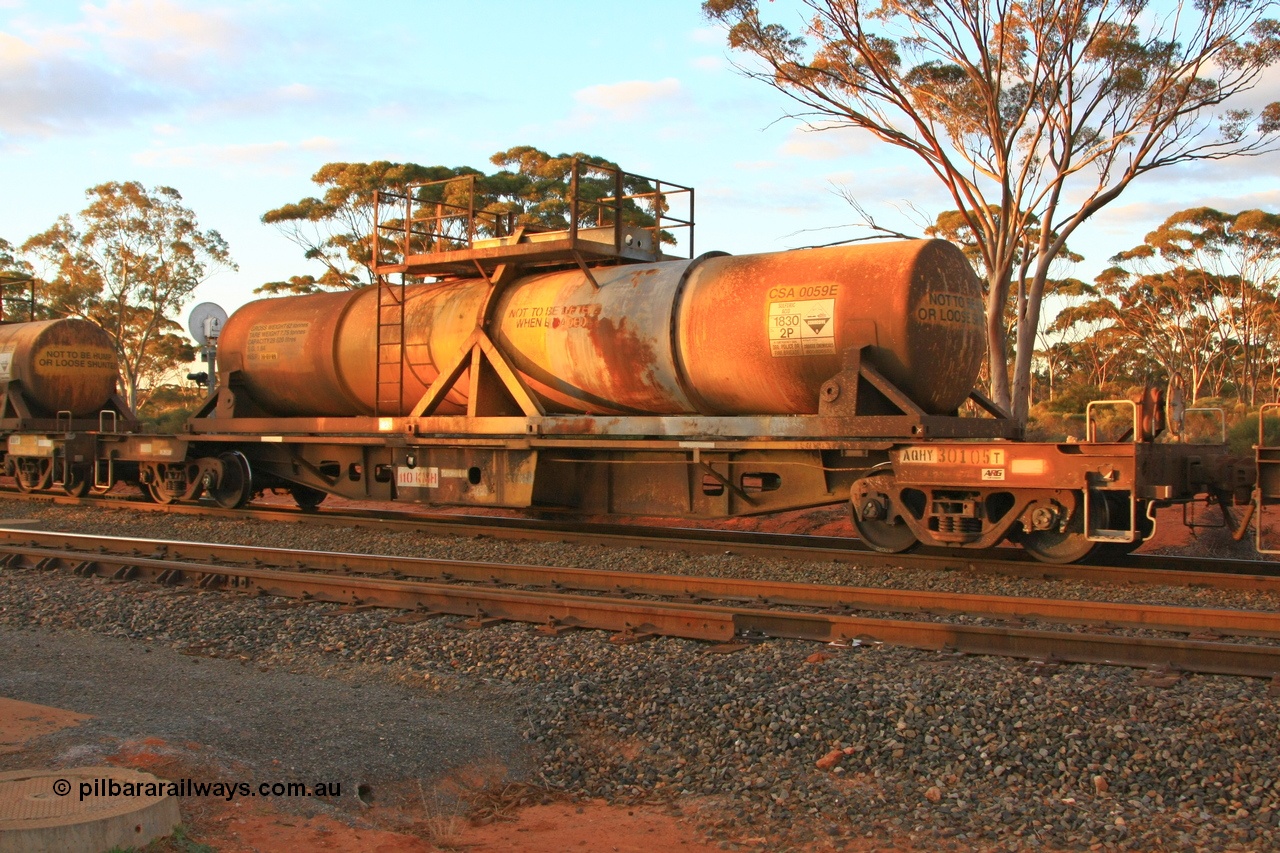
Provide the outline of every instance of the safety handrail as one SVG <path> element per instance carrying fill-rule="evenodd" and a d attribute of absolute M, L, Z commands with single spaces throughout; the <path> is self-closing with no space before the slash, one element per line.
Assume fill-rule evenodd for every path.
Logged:
<path fill-rule="evenodd" d="M 1219 421 L 1219 439 L 1218 443 L 1225 444 L 1227 440 L 1227 425 L 1226 421 L 1225 410 L 1219 407 L 1201 407 L 1199 408 L 1192 408 L 1184 410 L 1184 425 L 1185 423 L 1185 416 L 1194 413 L 1217 413 Z M 1186 429 L 1185 424 L 1182 431 L 1185 436 Z"/>
<path fill-rule="evenodd" d="M 380 190 L 374 193 L 373 260 L 375 270 L 397 264 L 386 256 L 392 252 L 399 254 L 399 263 L 412 256 L 474 249 L 477 240 L 509 237 L 518 232 L 518 212 L 477 210 L 477 175 L 465 175 L 409 185 L 402 191 Z M 687 231 L 688 257 L 694 257 L 694 188 L 624 172 L 618 167 L 576 159 L 572 161 L 566 198 L 568 240 L 575 245 L 581 228 L 611 228 L 615 253 L 621 256 L 630 242 L 627 231 L 637 229 L 649 232 L 656 253 L 666 238 L 677 240 L 673 232 Z M 600 175 L 611 187 L 613 193 L 592 199 L 584 193 L 584 178 Z M 687 195 L 687 216 L 672 213 L 672 198 Z M 647 224 L 627 223 L 628 213 L 635 209 L 653 220 Z M 524 226 L 527 233 L 548 230 L 537 226 Z M 627 192 L 627 186 L 640 186 L 639 191 Z"/>
<path fill-rule="evenodd" d="M 1271 409 L 1280 411 L 1280 403 L 1265 403 L 1259 408 L 1258 429 L 1258 447 L 1266 447 L 1265 432 L 1265 422 L 1266 412 Z"/>
<path fill-rule="evenodd" d="M 1138 404 L 1131 400 L 1101 400 L 1089 402 L 1086 407 L 1086 436 L 1088 442 L 1096 442 L 1097 425 L 1093 417 L 1095 408 L 1123 406 L 1131 407 L 1133 413 L 1132 420 L 1131 440 L 1136 442 L 1140 439 L 1139 418 L 1140 412 Z"/>

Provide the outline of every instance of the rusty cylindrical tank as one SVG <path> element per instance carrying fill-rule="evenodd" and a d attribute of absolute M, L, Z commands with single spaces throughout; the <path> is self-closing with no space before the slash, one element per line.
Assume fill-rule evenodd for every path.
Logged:
<path fill-rule="evenodd" d="M 577 269 L 527 276 L 508 285 L 498 299 L 488 333 L 550 412 L 737 415 L 816 413 L 821 383 L 841 371 L 843 351 L 852 346 L 871 345 L 869 360 L 928 412 L 942 415 L 960 406 L 973 386 L 984 351 L 984 316 L 978 281 L 959 250 L 941 240 L 904 242 L 733 257 L 712 255 L 694 259 L 593 269 L 594 282 Z M 238 364 L 246 390 L 261 407 L 276 415 L 342 416 L 373 413 L 377 364 L 377 289 L 262 300 L 242 307 L 227 321 L 219 341 L 219 365 Z M 404 385 L 397 414 L 407 413 L 443 367 L 452 362 L 474 328 L 490 285 L 481 279 L 406 287 Z M 439 412 L 462 411 L 467 401 L 455 392 Z"/>
<path fill-rule="evenodd" d="M 75 417 L 91 416 L 105 407 L 116 388 L 118 365 L 110 336 L 95 324 L 81 319 L 59 319 L 47 321 L 0 325 L 0 383 L 20 382 L 24 400 L 36 415 L 52 416 L 67 410 Z"/>
<path fill-rule="evenodd" d="M 378 365 L 378 288 L 370 287 L 355 290 L 258 300 L 241 307 L 225 323 L 218 340 L 217 360 L 220 371 L 237 363 L 247 395 L 270 414 L 281 416 L 350 416 L 374 413 Z M 380 406 L 381 411 L 401 414 L 409 411 L 438 375 L 437 364 L 448 363 L 470 335 L 489 285 L 482 279 L 412 287 L 406 288 L 404 366 L 400 406 Z M 452 394 L 441 413 L 465 412 L 465 398 Z M 399 356 L 393 343 L 383 358 Z"/>
<path fill-rule="evenodd" d="M 679 345 L 689 382 L 708 411 L 737 414 L 750 412 L 815 413 L 821 384 L 841 370 L 842 353 L 849 347 L 870 344 L 869 360 L 928 414 L 947 414 L 960 406 L 973 388 L 985 350 L 985 314 L 979 282 L 958 247 L 941 240 L 919 240 L 720 258 L 707 261 L 692 272 L 681 303 Z"/>

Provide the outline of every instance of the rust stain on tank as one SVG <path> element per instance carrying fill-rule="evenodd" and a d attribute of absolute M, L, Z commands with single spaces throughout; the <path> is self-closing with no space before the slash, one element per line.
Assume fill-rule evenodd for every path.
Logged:
<path fill-rule="evenodd" d="M 606 372 L 602 378 L 615 390 L 614 399 L 624 407 L 648 411 L 652 410 L 655 401 L 663 398 L 662 388 L 657 369 L 657 355 L 651 343 L 632 330 L 624 316 L 615 324 L 613 318 L 603 316 L 590 328 L 589 339 L 602 357 L 598 363 L 604 365 L 627 365 L 639 372 L 629 377 L 621 377 Z M 643 389 L 650 389 L 651 393 L 645 393 Z"/>

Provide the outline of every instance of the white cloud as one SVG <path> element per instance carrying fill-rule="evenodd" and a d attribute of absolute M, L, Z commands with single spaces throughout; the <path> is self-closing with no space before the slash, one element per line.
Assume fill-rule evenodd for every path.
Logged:
<path fill-rule="evenodd" d="M 882 144 L 869 133 L 851 128 L 828 124 L 794 128 L 778 149 L 781 155 L 819 161 L 836 160 L 855 155 L 863 156 Z"/>
<path fill-rule="evenodd" d="M 9 142 L 12 137 L 46 137 L 61 133 L 78 132 L 93 126 L 118 123 L 124 118 L 157 109 L 164 100 L 160 93 L 124 75 L 72 56 L 46 52 L 37 44 L 0 33 L 0 137 Z"/>
<path fill-rule="evenodd" d="M 689 61 L 689 66 L 700 71 L 714 71 L 729 70 L 733 68 L 732 63 L 726 58 L 722 56 L 710 55 L 705 55 L 696 57 Z"/>
<path fill-rule="evenodd" d="M 692 30 L 689 34 L 689 40 L 697 44 L 708 44 L 723 45 L 727 44 L 727 34 L 725 29 L 718 26 L 707 26 Z"/>
<path fill-rule="evenodd" d="M 1235 193 L 1198 194 L 1193 198 L 1184 198 L 1176 203 L 1163 199 L 1141 200 L 1123 204 L 1113 204 L 1106 207 L 1092 218 L 1091 222 L 1111 231 L 1132 232 L 1135 227 L 1152 230 L 1171 215 L 1182 210 L 1195 207 L 1209 207 L 1229 213 L 1237 213 L 1245 210 L 1258 209 L 1280 212 L 1280 187 Z"/>
<path fill-rule="evenodd" d="M 7 70 L 25 65 L 35 60 L 39 52 L 34 46 L 8 33 L 0 32 L 0 69 Z"/>
<path fill-rule="evenodd" d="M 315 137 L 295 142 L 277 141 L 257 143 L 222 145 L 203 144 L 191 146 L 157 147 L 135 154 L 134 161 L 142 165 L 170 167 L 217 166 L 249 170 L 261 173 L 289 174 L 295 171 L 294 165 L 303 154 L 308 162 L 314 161 L 317 154 L 325 158 L 331 158 L 341 147 L 339 141 L 326 137 Z"/>
<path fill-rule="evenodd" d="M 192 110 L 192 117 L 203 120 L 250 116 L 262 116 L 277 115 L 285 111 L 311 107 L 325 99 L 325 93 L 314 87 L 298 83 L 259 89 L 237 89 L 232 96 L 211 99 Z M 340 96 L 331 93 L 328 97 L 335 99 Z"/>
<path fill-rule="evenodd" d="M 605 112 L 610 119 L 627 121 L 646 118 L 659 112 L 672 111 L 683 111 L 689 107 L 689 99 L 679 80 L 671 77 L 656 81 L 636 80 L 588 87 L 574 92 L 573 97 L 580 106 L 579 115 L 585 115 L 589 111 Z"/>
<path fill-rule="evenodd" d="M 199 69 L 210 56 L 226 59 L 235 54 L 247 35 L 221 10 L 202 7 L 194 8 L 167 0 L 110 0 L 102 6 L 83 6 L 84 19 L 78 28 L 94 37 L 106 54 L 116 63 L 152 74 L 157 72 L 200 75 Z"/>
<path fill-rule="evenodd" d="M 207 84 L 224 62 L 244 47 L 244 34 L 220 11 L 187 8 L 169 0 L 110 0 L 104 4 L 80 6 L 81 17 L 68 23 L 53 23 L 29 16 L 9 25 L 11 32 L 0 32 L 0 133 L 9 145 L 15 137 L 45 137 L 131 123 L 141 117 L 175 107 Z"/>
<path fill-rule="evenodd" d="M 300 83 L 292 83 L 272 90 L 274 95 L 282 101 L 305 102 L 313 102 L 319 100 L 320 92 L 315 87 Z"/>

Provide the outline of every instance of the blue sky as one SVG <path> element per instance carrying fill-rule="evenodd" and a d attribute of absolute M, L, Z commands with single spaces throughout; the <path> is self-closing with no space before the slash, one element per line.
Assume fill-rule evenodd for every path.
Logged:
<path fill-rule="evenodd" d="M 915 234 L 923 227 L 898 213 L 913 206 L 933 216 L 948 206 L 929 176 L 916 163 L 854 131 L 803 132 L 786 114 L 785 98 L 733 69 L 722 33 L 703 21 L 698 0 L 503 2 L 494 1 L 342 2 L 123 0 L 0 0 L 0 237 L 17 244 L 84 205 L 84 190 L 101 182 L 134 180 L 177 188 L 205 227 L 221 231 L 241 269 L 220 273 L 200 288 L 194 301 L 217 301 L 231 309 L 248 300 L 261 283 L 319 270 L 308 265 L 295 245 L 258 219 L 264 211 L 315 193 L 309 176 L 324 162 L 386 160 L 487 168 L 491 153 L 526 143 L 554 153 L 580 151 L 609 157 L 630 171 L 697 187 L 698 250 L 771 251 L 864 234 L 841 226 L 857 219 L 834 189 L 847 186 L 880 221 Z M 1089 278 L 1172 212 L 1191 206 L 1280 209 L 1280 156 L 1272 156 L 1156 173 L 1086 225 L 1071 247 L 1087 257 L 1073 274 Z M 1280 97 L 1274 76 L 1263 94 Z M 788 0 L 778 0 L 778 14 L 788 15 Z"/>

